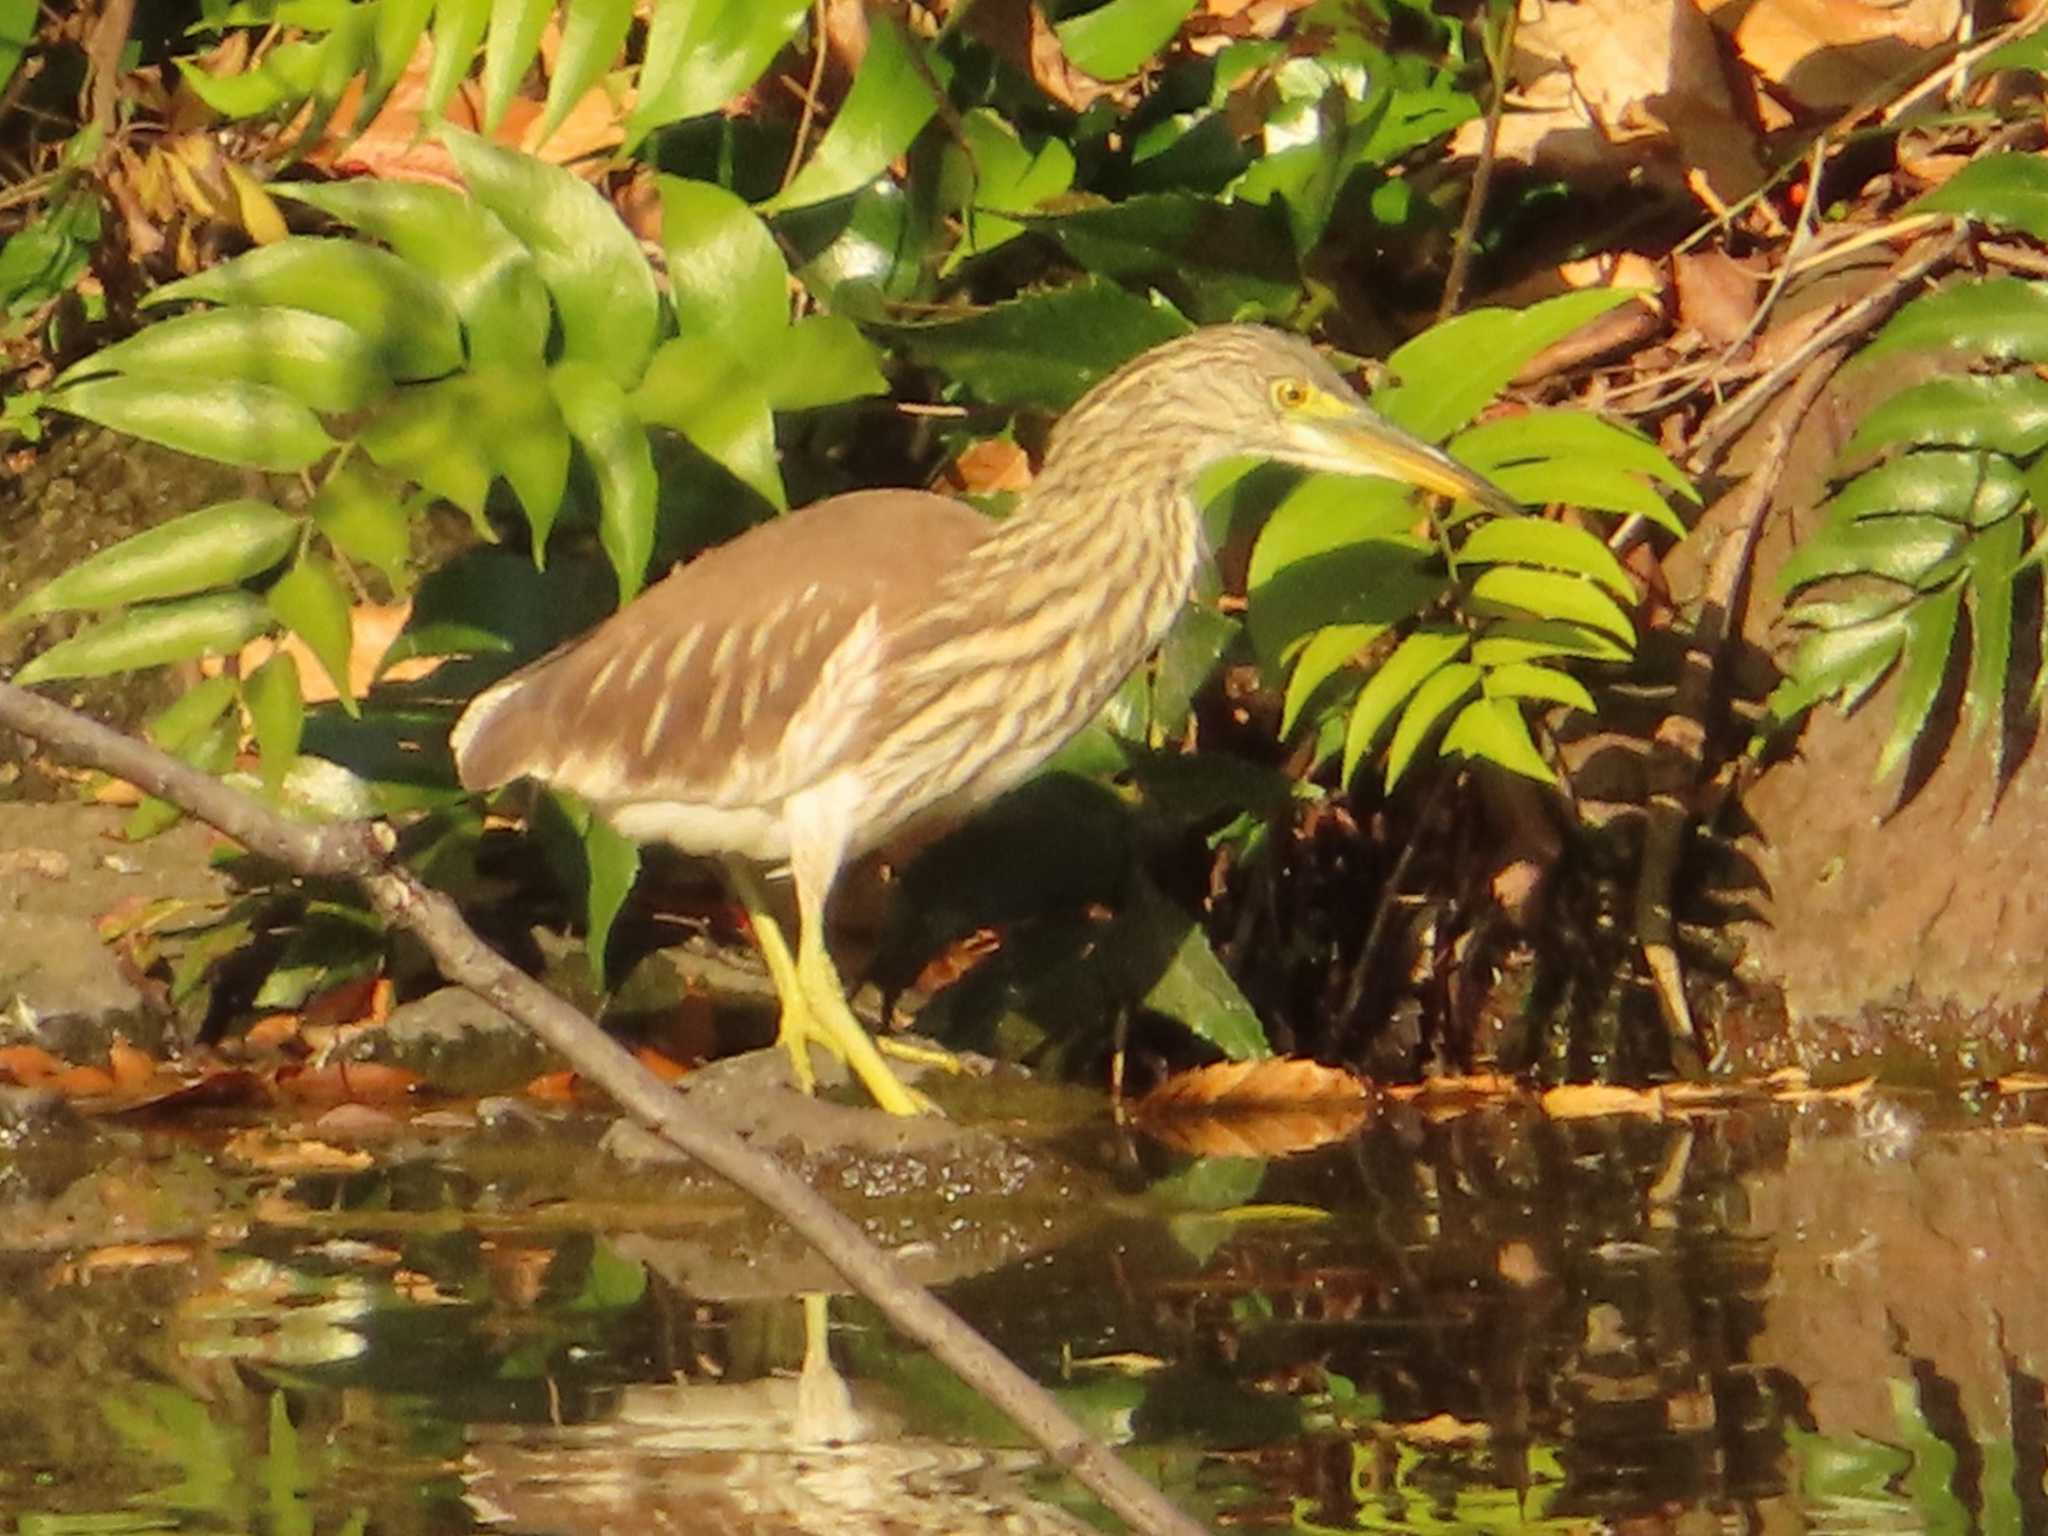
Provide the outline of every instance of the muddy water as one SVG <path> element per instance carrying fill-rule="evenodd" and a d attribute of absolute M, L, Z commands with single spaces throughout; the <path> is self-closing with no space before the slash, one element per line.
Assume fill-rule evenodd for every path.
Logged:
<path fill-rule="evenodd" d="M 1676 1121 L 1546 1122 L 1531 1111 L 1380 1119 L 1346 1144 L 1287 1162 L 1177 1158 L 1096 1121 L 1034 1150 L 1001 1196 L 907 1180 L 858 1195 L 962 1310 L 1217 1531 L 2048 1531 L 2048 1305 L 2048 1108 L 2023 1099 L 1778 1105 Z M 81 1125 L 16 1105 L 0 1179 L 0 1501 L 20 1533 L 223 1532 L 1080 1532 L 1102 1523 L 1078 1492 L 1039 1471 L 974 1399 L 847 1296 L 825 1302 L 830 1357 L 805 1363 L 805 1309 L 792 1289 L 826 1283 L 736 1199 L 683 1173 L 619 1163 L 601 1122 L 449 1110 L 372 1149 L 223 1125 Z"/>

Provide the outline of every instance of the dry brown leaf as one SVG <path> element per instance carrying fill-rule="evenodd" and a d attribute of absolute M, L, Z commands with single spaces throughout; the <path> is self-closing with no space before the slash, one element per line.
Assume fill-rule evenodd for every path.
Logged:
<path fill-rule="evenodd" d="M 254 1128 L 237 1133 L 223 1145 L 222 1152 L 227 1158 L 258 1171 L 275 1173 L 357 1172 L 370 1168 L 374 1160 L 368 1152 L 346 1149 L 316 1140 L 285 1136 L 266 1129 Z"/>
<path fill-rule="evenodd" d="M 1574 1084 L 1555 1087 L 1542 1094 L 1540 1102 L 1546 1115 L 1553 1119 L 1567 1119 L 1625 1115 L 1661 1117 L 1665 1108 L 1661 1093 L 1653 1089 L 1637 1089 L 1605 1084 Z"/>

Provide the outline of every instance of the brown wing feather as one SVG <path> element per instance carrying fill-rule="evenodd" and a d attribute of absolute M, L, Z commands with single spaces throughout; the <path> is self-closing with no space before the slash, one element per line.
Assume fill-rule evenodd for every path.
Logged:
<path fill-rule="evenodd" d="M 995 525 L 962 503 L 923 492 L 885 489 L 833 497 L 757 527 L 673 572 L 591 632 L 505 678 L 471 704 L 452 737 L 459 773 L 466 787 L 488 788 L 525 775 L 556 783 L 601 802 L 648 797 L 729 805 L 789 793 L 788 769 L 805 781 L 832 765 L 790 765 L 779 760 L 784 728 L 813 691 L 825 660 L 872 608 L 886 634 L 930 602 L 939 582 Z"/>

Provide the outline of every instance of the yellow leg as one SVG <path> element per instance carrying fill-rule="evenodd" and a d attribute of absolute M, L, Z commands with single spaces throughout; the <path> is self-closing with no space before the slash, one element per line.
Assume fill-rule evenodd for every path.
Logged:
<path fill-rule="evenodd" d="M 874 1039 L 851 1011 L 823 940 L 823 919 L 800 894 L 800 941 L 794 958 L 757 872 L 735 860 L 726 867 L 731 886 L 746 910 L 783 1007 L 777 1039 L 789 1056 L 795 1085 L 805 1093 L 815 1092 L 815 1073 L 808 1054 L 811 1044 L 822 1046 L 844 1061 L 883 1110 L 899 1116 L 935 1112 L 930 1101 L 902 1082 L 887 1066 Z"/>

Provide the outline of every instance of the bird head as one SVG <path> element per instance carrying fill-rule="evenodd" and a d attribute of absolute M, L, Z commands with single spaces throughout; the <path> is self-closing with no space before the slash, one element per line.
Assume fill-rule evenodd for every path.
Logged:
<path fill-rule="evenodd" d="M 1515 513 L 1517 504 L 1485 478 L 1378 414 L 1307 342 L 1266 326 L 1239 324 L 1207 327 L 1144 353 L 1089 394 L 1062 424 L 1062 435 L 1101 415 L 1120 418 L 1127 432 L 1139 426 L 1154 445 L 1176 445 L 1191 470 L 1228 457 L 1260 457 L 1318 471 L 1388 478 L 1503 513 Z"/>

